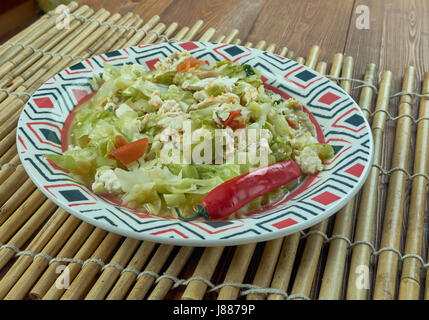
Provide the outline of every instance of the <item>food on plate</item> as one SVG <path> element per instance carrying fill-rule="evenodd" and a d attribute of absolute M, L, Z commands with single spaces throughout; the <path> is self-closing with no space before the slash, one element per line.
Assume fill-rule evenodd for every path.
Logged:
<path fill-rule="evenodd" d="M 220 61 L 211 64 L 197 59 L 186 52 L 176 52 L 156 63 L 154 70 L 150 71 L 143 66 L 135 64 L 128 64 L 120 66 L 105 65 L 102 77 L 94 77 L 99 87 L 95 94 L 90 99 L 75 110 L 68 134 L 67 150 L 62 154 L 46 155 L 77 181 L 88 186 L 96 193 L 113 198 L 130 208 L 146 211 L 154 215 L 179 217 L 192 219 L 200 207 L 210 199 L 218 199 L 213 194 L 219 195 L 219 189 L 234 193 L 238 190 L 247 189 L 242 195 L 230 194 L 231 198 L 241 197 L 239 203 L 230 204 L 227 210 L 220 209 L 222 202 L 213 214 L 214 202 L 210 203 L 210 218 L 222 218 L 240 216 L 284 197 L 291 186 L 288 182 L 300 176 L 310 175 L 323 170 L 325 162 L 334 156 L 332 147 L 317 140 L 314 126 L 302 105 L 295 99 L 285 99 L 264 87 L 260 72 L 252 66 L 226 61 Z M 256 190 L 258 186 L 264 185 L 258 172 L 264 171 L 268 176 L 282 173 L 280 168 L 292 170 L 295 175 L 273 178 L 271 184 Z M 224 199 L 223 205 L 232 200 Z M 253 178 L 255 190 L 251 190 Z"/>

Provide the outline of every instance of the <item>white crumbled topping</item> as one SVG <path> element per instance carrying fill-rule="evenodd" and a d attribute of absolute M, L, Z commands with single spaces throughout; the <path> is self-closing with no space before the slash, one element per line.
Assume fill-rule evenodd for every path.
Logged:
<path fill-rule="evenodd" d="M 224 93 L 224 94 L 213 97 L 209 97 L 204 100 L 193 106 L 194 109 L 201 109 L 217 103 L 224 104 L 224 103 L 235 104 L 240 104 L 240 98 L 236 95 L 232 93 Z"/>
<path fill-rule="evenodd" d="M 140 163 L 137 159 L 136 161 L 134 161 L 126 165 L 127 169 L 130 171 L 132 171 L 138 169 L 140 167 Z"/>
<path fill-rule="evenodd" d="M 133 109 L 126 104 L 125 103 L 121 103 L 117 109 L 116 109 L 115 113 L 118 118 L 121 118 L 125 113 L 129 111 L 133 111 Z"/>
<path fill-rule="evenodd" d="M 158 70 L 162 72 L 175 71 L 176 71 L 178 65 L 186 59 L 190 57 L 191 57 L 190 53 L 186 51 L 182 52 L 175 51 L 173 54 L 168 57 L 159 60 L 155 65 L 156 70 Z"/>
<path fill-rule="evenodd" d="M 162 106 L 163 102 L 163 101 L 160 96 L 160 91 L 158 90 L 156 91 L 154 91 L 151 96 L 149 101 L 149 105 L 153 108 L 158 109 Z"/>
<path fill-rule="evenodd" d="M 170 128 L 178 130 L 182 129 L 185 121 L 189 120 L 190 117 L 189 114 L 181 112 L 182 113 L 177 112 L 179 113 L 174 113 L 166 114 L 168 115 L 160 120 L 159 119 L 158 125 L 159 125 L 165 128 Z"/>
<path fill-rule="evenodd" d="M 69 145 L 67 149 L 67 151 L 69 151 L 80 150 L 81 148 L 80 146 L 76 145 Z"/>
<path fill-rule="evenodd" d="M 179 103 L 175 100 L 165 100 L 159 109 L 158 112 L 158 114 L 164 115 L 171 112 L 183 112 L 183 111 Z"/>
<path fill-rule="evenodd" d="M 117 194 L 123 192 L 120 182 L 118 178 L 113 170 L 109 168 L 101 168 L 97 170 L 95 176 L 95 180 L 92 185 L 92 189 L 96 192 L 101 192 L 105 191 L 105 192 Z"/>
<path fill-rule="evenodd" d="M 320 159 L 316 150 L 310 147 L 306 147 L 295 157 L 296 163 L 300 166 L 302 173 L 307 174 L 313 174 L 319 171 L 323 170 L 323 165 L 321 160 Z"/>
<path fill-rule="evenodd" d="M 258 99 L 259 95 L 259 93 L 257 89 L 251 85 L 246 83 L 245 84 L 246 88 L 242 97 L 242 101 L 244 105 L 246 105 L 253 101 L 255 101 Z"/>
<path fill-rule="evenodd" d="M 220 77 L 219 78 L 215 78 L 209 81 L 205 87 L 205 89 L 209 89 L 208 88 L 213 86 L 217 86 L 221 87 L 223 92 L 231 92 L 232 90 L 233 85 L 237 82 L 238 78 Z"/>
<path fill-rule="evenodd" d="M 208 96 L 206 92 L 204 91 L 206 90 L 199 90 L 201 91 L 196 91 L 193 96 L 195 100 L 196 99 L 199 102 L 203 101 L 208 98 Z"/>
<path fill-rule="evenodd" d="M 247 108 L 243 108 L 241 105 L 237 104 L 224 103 L 217 107 L 213 110 L 213 119 L 216 123 L 220 121 L 218 120 L 225 121 L 229 118 L 231 112 L 233 111 L 240 110 L 241 112 L 241 117 L 243 117 L 247 120 L 248 116 L 250 112 Z"/>
<path fill-rule="evenodd" d="M 149 121 L 150 119 L 150 115 L 148 114 L 146 114 L 143 118 L 142 120 L 137 120 L 138 122 L 138 128 L 140 132 L 144 130 L 146 125 Z"/>
<path fill-rule="evenodd" d="M 216 78 L 207 78 L 203 79 L 196 81 L 194 79 L 182 81 L 184 82 L 181 84 L 181 88 L 184 90 L 192 90 L 196 91 L 206 89 L 210 83 L 210 82 L 215 81 Z"/>

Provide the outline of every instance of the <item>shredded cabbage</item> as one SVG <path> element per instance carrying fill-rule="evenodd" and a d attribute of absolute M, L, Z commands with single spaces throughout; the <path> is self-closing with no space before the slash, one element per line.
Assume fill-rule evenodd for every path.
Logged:
<path fill-rule="evenodd" d="M 260 142 L 254 146 L 258 156 L 264 149 L 268 154 L 268 163 L 299 159 L 302 152 L 316 155 L 318 161 L 327 162 L 334 154 L 331 146 L 319 143 L 315 137 L 313 125 L 299 103 L 293 99 L 286 100 L 264 88 L 259 70 L 251 66 L 225 61 L 181 71 L 176 67 L 190 56 L 188 52 L 176 53 L 171 56 L 160 60 L 153 71 L 146 70 L 144 66 L 133 64 L 114 66 L 105 64 L 101 79 L 96 74 L 94 81 L 100 85 L 95 95 L 77 110 L 70 131 L 70 143 L 67 150 L 61 155 L 46 156 L 69 173 L 74 179 L 91 187 L 98 193 L 107 193 L 116 197 L 129 207 L 146 210 L 153 214 L 164 215 L 174 215 L 173 207 L 177 207 L 186 215 L 191 215 L 195 207 L 206 194 L 222 183 L 258 167 L 261 163 L 252 161 L 248 155 L 240 158 L 239 150 L 233 150 L 227 159 L 228 149 L 227 140 L 232 139 L 233 146 L 237 146 L 240 136 L 236 133 L 255 130 L 258 142 L 264 132 L 267 139 L 265 143 Z M 124 164 L 111 156 L 111 152 L 119 148 L 118 141 L 127 144 L 144 138 L 148 138 L 148 147 L 144 155 L 130 163 Z M 225 129 L 226 134 L 217 138 L 226 143 L 223 150 L 207 153 L 215 147 L 217 129 Z M 268 201 L 266 196 L 253 200 L 245 210 L 255 210 Z M 185 134 L 187 129 L 199 135 L 186 143 Z M 171 157 L 177 156 L 179 160 L 168 163 L 161 161 L 166 154 Z M 200 163 L 186 157 L 194 154 L 207 161 Z M 270 194 L 284 194 L 286 188 L 281 188 Z M 208 133 L 214 138 L 210 140 L 201 139 Z M 302 160 L 302 171 L 309 172 Z M 185 127 L 188 120 L 191 127 Z M 315 152 L 308 152 L 309 148 Z"/>

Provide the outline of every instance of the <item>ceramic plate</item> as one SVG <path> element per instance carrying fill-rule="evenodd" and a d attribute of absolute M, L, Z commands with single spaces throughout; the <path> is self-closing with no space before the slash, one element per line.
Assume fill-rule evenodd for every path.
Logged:
<path fill-rule="evenodd" d="M 177 245 L 208 246 L 234 245 L 262 241 L 284 236 L 307 228 L 329 217 L 345 205 L 358 191 L 368 175 L 373 153 L 373 142 L 370 128 L 358 105 L 342 89 L 322 75 L 292 60 L 262 51 L 234 45 L 194 42 L 176 42 L 132 47 L 103 54 L 83 61 L 59 73 L 39 88 L 25 105 L 19 120 L 17 134 L 17 147 L 21 161 L 29 176 L 44 194 L 62 208 L 86 222 L 109 231 L 134 238 Z M 153 216 L 125 208 L 110 202 L 99 196 L 83 185 L 78 184 L 42 155 L 62 152 L 63 131 L 65 120 L 73 108 L 86 96 L 95 90 L 89 82 L 93 73 L 102 74 L 104 63 L 119 65 L 127 63 L 137 63 L 152 69 L 159 59 L 168 56 L 176 50 L 180 51 L 187 50 L 196 58 L 209 61 L 228 60 L 251 65 L 261 71 L 265 85 L 283 96 L 296 98 L 312 113 L 319 141 L 331 144 L 335 151 L 335 156 L 327 165 L 324 171 L 309 177 L 290 194 L 286 200 L 253 213 L 245 218 L 226 221 L 199 221 L 187 222 Z"/>

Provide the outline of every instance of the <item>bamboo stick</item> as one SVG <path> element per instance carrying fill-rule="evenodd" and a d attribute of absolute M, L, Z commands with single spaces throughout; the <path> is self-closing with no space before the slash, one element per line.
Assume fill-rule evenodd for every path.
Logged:
<path fill-rule="evenodd" d="M 342 277 L 338 277 L 344 273 L 345 261 L 348 248 L 348 243 L 344 240 L 339 238 L 331 241 L 330 247 L 324 274 L 322 279 L 322 283 L 319 295 L 319 299 L 339 299 L 342 285 Z M 348 238 L 350 238 L 350 235 L 352 226 L 354 209 L 354 200 L 353 198 L 345 208 L 340 211 L 335 221 L 333 234 Z M 366 109 L 370 109 L 371 107 L 372 90 L 362 90 L 360 100 L 360 106 Z M 367 72 L 365 78 L 368 80 L 374 77 L 375 68 L 367 68 Z M 351 74 L 343 74 L 342 77 L 347 78 L 351 78 Z M 347 86 L 347 91 L 350 91 L 350 85 Z"/>
<path fill-rule="evenodd" d="M 196 35 L 199 31 L 203 25 L 204 24 L 203 20 L 198 20 L 191 28 L 184 38 L 182 39 L 185 41 L 191 41 Z"/>
<path fill-rule="evenodd" d="M 425 208 L 427 197 L 427 191 L 428 181 L 422 176 L 415 176 L 412 181 L 410 205 L 407 224 L 407 231 L 404 254 L 409 254 L 422 255 L 422 247 L 424 239 L 424 230 Z M 423 98 L 420 102 L 419 113 L 419 118 L 426 118 L 426 120 L 419 121 L 417 125 L 416 147 L 415 151 L 413 172 L 429 174 L 429 155 L 428 151 L 429 139 L 428 141 L 429 133 L 429 100 Z M 398 299 L 403 300 L 419 300 L 421 284 L 421 261 L 411 256 L 403 261 Z M 425 72 L 422 89 L 422 94 L 429 94 L 429 73 Z"/>
<path fill-rule="evenodd" d="M 296 60 L 298 63 L 303 64 L 305 63 L 305 59 L 302 57 L 297 57 Z"/>
<path fill-rule="evenodd" d="M 262 40 L 258 42 L 255 47 L 257 49 L 263 50 L 264 47 L 265 49 L 266 45 L 266 41 Z"/>
<path fill-rule="evenodd" d="M 50 78 L 63 69 L 73 61 L 69 56 L 62 57 L 58 56 L 54 56 L 19 86 L 16 91 L 28 91 L 33 92 L 48 79 Z M 87 24 L 89 25 L 75 38 L 58 53 L 63 54 L 71 49 L 70 56 L 78 55 L 83 50 L 90 45 L 100 36 L 100 32 L 93 32 L 97 29 L 98 25 L 96 21 Z M 0 139 L 3 138 L 3 131 L 7 133 L 15 127 L 18 120 L 19 111 L 25 103 L 26 99 L 14 97 L 9 97 L 4 101 L 0 105 L 12 108 L 17 112 L 13 119 L 9 120 L 5 129 L 2 131 L 0 128 Z M 98 13 L 97 21 L 100 23 L 107 19 L 110 14 L 103 9 L 100 9 Z M 113 22 L 117 20 L 119 16 L 115 15 L 108 21 Z M 108 26 L 103 26 L 98 29 L 101 30 L 105 30 Z M 5 104 L 7 100 L 9 104 Z"/>
<path fill-rule="evenodd" d="M 370 171 L 369 176 L 362 189 L 360 205 L 357 217 L 357 222 L 354 241 L 362 241 L 374 243 L 374 232 L 375 218 L 377 207 L 377 203 L 379 183 L 379 170 L 374 166 Z M 372 250 L 367 244 L 358 244 L 352 247 L 352 254 L 347 289 L 346 298 L 353 300 L 360 300 L 368 298 L 369 288 L 367 285 L 367 279 L 362 279 L 362 266 L 365 268 L 370 268 L 370 263 L 372 254 Z M 383 73 L 375 108 L 376 112 L 372 124 L 372 131 L 374 142 L 374 154 L 373 163 L 376 165 L 381 165 L 382 149 L 384 129 L 386 120 L 386 113 L 381 111 L 387 111 L 389 103 L 389 98 L 392 79 L 390 71 Z M 368 65 L 367 70 L 373 74 L 375 73 L 375 65 Z M 374 78 L 372 77 L 371 83 L 373 83 Z"/>
<path fill-rule="evenodd" d="M 204 250 L 203 256 L 202 255 L 194 272 L 192 277 L 200 277 L 205 279 L 210 280 L 218 263 L 224 249 L 224 247 L 209 247 Z M 196 279 L 189 282 L 182 296 L 182 300 L 201 300 L 204 296 L 207 289 L 207 284 L 200 280 Z"/>
<path fill-rule="evenodd" d="M 10 132 L 15 129 L 19 118 L 19 114 L 17 109 L 15 112 L 8 122 L 1 125 L 0 126 L 0 140 L 3 140 L 9 133 Z M 21 101 L 18 103 L 23 104 L 23 102 L 18 98 L 16 98 L 15 101 Z"/>
<path fill-rule="evenodd" d="M 23 30 L 13 36 L 7 41 L 0 45 L 0 55 L 3 55 L 9 48 L 13 46 L 12 42 L 13 43 L 20 42 L 33 32 L 48 20 L 50 16 L 49 14 L 44 14 L 38 19 Z"/>
<path fill-rule="evenodd" d="M 33 182 L 28 178 L 16 191 L 0 208 L 0 225 L 10 216 L 15 209 L 19 207 L 19 206 L 36 188 Z"/>
<path fill-rule="evenodd" d="M 157 274 L 165 263 L 174 247 L 175 246 L 169 245 L 160 245 L 148 264 L 145 269 L 146 271 Z M 150 274 L 144 274 L 138 278 L 136 283 L 129 294 L 126 299 L 129 300 L 142 300 L 146 295 L 148 291 L 156 279 Z"/>
<path fill-rule="evenodd" d="M 289 285 L 290 277 L 291 279 L 292 270 L 298 247 L 300 239 L 300 233 L 298 232 L 284 238 L 282 248 L 278 260 L 274 275 L 271 284 L 271 288 L 278 289 L 286 291 Z M 282 295 L 276 294 L 271 294 L 267 296 L 267 300 L 282 300 L 286 298 Z"/>
<path fill-rule="evenodd" d="M 38 28 L 34 29 L 33 32 L 29 33 L 28 36 L 20 41 L 23 44 L 29 44 L 47 32 L 50 28 L 55 27 L 57 16 L 51 17 L 44 23 Z M 10 47 L 4 54 L 0 56 L 0 65 L 2 65 L 16 55 L 21 51 L 20 47 Z M 72 12 L 77 8 L 78 8 L 78 4 L 75 2 L 71 2 L 68 6 L 69 11 Z"/>
<path fill-rule="evenodd" d="M 123 26 L 127 25 L 128 21 L 132 22 L 131 18 L 134 15 L 130 12 L 122 17 L 118 14 L 114 15 L 110 18 L 115 25 L 115 26 L 111 27 L 107 25 L 102 29 L 100 28 L 96 31 L 102 34 L 93 44 L 83 51 L 83 55 L 86 57 L 90 57 L 94 55 L 101 47 L 109 47 L 120 37 L 121 33 L 126 31 L 123 29 L 119 30 L 119 25 L 123 25 Z M 115 22 L 115 18 L 117 21 Z"/>
<path fill-rule="evenodd" d="M 288 49 L 287 47 L 284 47 L 280 50 L 279 55 L 282 56 L 287 57 Z"/>
<path fill-rule="evenodd" d="M 278 259 L 282 244 L 284 238 L 279 238 L 266 242 L 262 257 L 259 263 L 257 271 L 254 279 L 252 284 L 258 286 L 262 288 L 268 288 L 271 282 L 272 278 L 275 268 L 277 259 Z M 263 294 L 254 293 L 247 295 L 247 300 L 259 300 L 265 298 Z"/>
<path fill-rule="evenodd" d="M 0 156 L 1 156 L 15 143 L 16 139 L 16 134 L 17 130 L 15 127 L 5 138 L 0 141 Z"/>
<path fill-rule="evenodd" d="M 20 277 L 16 279 L 14 285 L 5 297 L 5 300 L 13 300 L 24 299 L 31 288 L 48 265 L 49 261 L 44 257 L 40 256 L 38 257 L 34 257 L 33 261 L 30 265 Z M 50 257 L 55 256 L 69 237 L 75 230 L 80 223 L 80 220 L 70 215 L 63 225 L 64 227 L 59 229 L 47 243 L 41 251 L 41 253 Z M 56 211 L 62 213 L 63 209 L 59 209 Z M 52 202 L 52 211 L 55 206 Z M 51 203 L 49 200 L 47 203 Z"/>
<path fill-rule="evenodd" d="M 7 200 L 15 191 L 15 187 L 22 185 L 28 177 L 26 172 L 23 166 L 20 166 L 16 168 L 15 172 L 10 175 L 6 180 L 6 181 L 1 184 L 0 189 L 0 205 L 3 205 Z"/>
<path fill-rule="evenodd" d="M 391 173 L 387 194 L 386 205 L 380 247 L 391 247 L 398 250 L 400 245 L 401 229 L 405 195 L 405 187 L 407 179 L 407 175 L 401 171 L 396 171 Z M 396 253 L 389 251 L 385 251 L 379 254 L 373 299 L 394 299 L 395 295 L 396 277 L 398 261 L 398 257 Z M 392 167 L 407 169 L 409 157 L 409 148 L 411 140 L 411 130 L 412 122 L 410 118 L 406 117 L 402 117 L 397 122 L 396 132 L 392 163 Z M 415 67 L 408 67 L 405 72 L 402 89 L 402 91 L 412 92 L 415 87 Z M 412 109 L 412 98 L 408 95 L 402 95 L 400 101 L 398 115 L 411 115 Z"/>
<path fill-rule="evenodd" d="M 99 300 L 103 299 L 119 277 L 121 271 L 114 267 L 111 267 L 104 270 L 95 283 L 92 287 L 88 294 L 86 295 L 85 300 Z M 135 239 L 130 238 L 126 238 L 125 240 L 110 262 L 120 265 L 125 265 L 129 260 L 137 247 L 140 243 L 140 241 Z"/>
<path fill-rule="evenodd" d="M 320 47 L 316 45 L 310 49 L 310 52 L 305 64 L 308 67 L 315 69 L 320 53 Z"/>
<path fill-rule="evenodd" d="M 232 43 L 237 36 L 239 32 L 239 30 L 237 29 L 233 29 L 226 37 L 224 41 L 226 43 Z"/>
<path fill-rule="evenodd" d="M 17 149 L 15 144 L 14 144 L 0 157 L 0 164 L 5 164 L 11 162 L 16 158 L 19 162 L 19 158 L 17 156 Z M 0 182 L 4 182 L 2 181 L 0 180 Z"/>
<path fill-rule="evenodd" d="M 185 247 L 181 247 L 179 251 L 165 272 L 165 274 L 175 277 L 177 277 L 187 262 L 195 248 L 186 246 Z M 157 284 L 148 297 L 147 300 L 159 300 L 163 299 L 174 284 L 173 280 L 169 278 L 162 278 Z"/>
<path fill-rule="evenodd" d="M 106 300 L 119 300 L 124 298 L 135 280 L 137 276 L 134 272 L 122 272 L 120 277 L 106 298 Z M 155 246 L 155 243 L 147 241 L 143 241 L 140 246 L 127 266 L 127 269 L 132 270 L 141 270 L 147 260 L 151 254 Z"/>
<path fill-rule="evenodd" d="M 141 44 L 147 44 L 156 42 L 156 41 L 158 38 L 158 34 L 162 34 L 166 28 L 166 26 L 164 23 L 160 23 L 155 26 L 155 28 L 150 31 L 155 31 L 147 34 L 145 38 L 141 41 Z"/>
<path fill-rule="evenodd" d="M 19 157 L 16 153 L 16 147 L 14 144 L 15 148 L 11 147 L 5 154 L 7 154 L 10 150 L 12 155 L 15 154 L 10 160 L 5 160 L 7 159 L 0 158 L 0 165 L 4 165 L 0 170 L 0 184 L 2 184 L 16 169 L 16 168 L 20 163 Z M 5 165 L 8 164 L 10 165 Z"/>
<path fill-rule="evenodd" d="M 182 40 L 185 35 L 187 34 L 190 29 L 190 28 L 186 26 L 182 28 L 174 37 L 173 41 L 178 41 Z"/>
<path fill-rule="evenodd" d="M 24 273 L 26 269 L 31 263 L 34 258 L 30 255 L 20 256 L 13 266 L 4 277 L 0 280 L 0 299 L 3 299 L 9 291 L 14 285 L 17 279 Z M 34 252 L 38 252 L 37 248 L 38 249 L 44 245 L 48 241 L 47 237 L 39 236 L 39 233 L 33 240 L 30 244 L 27 250 Z M 51 202 L 47 201 L 33 214 L 38 215 L 45 215 L 45 217 L 53 211 L 55 207 Z M 5 254 L 2 254 L 2 258 L 6 258 L 2 261 L 9 261 L 8 253 L 6 250 Z M 33 213 L 35 209 L 31 209 L 31 213 Z"/>
<path fill-rule="evenodd" d="M 56 257 L 71 257 L 75 255 L 85 241 L 91 241 L 87 240 L 90 234 L 95 228 L 87 223 L 82 222 L 79 226 L 73 233 Z M 57 269 L 61 264 L 63 262 L 57 261 L 50 261 L 48 267 L 29 293 L 29 297 L 32 299 L 41 299 L 49 289 L 56 280 L 58 276 Z M 76 220 L 76 218 L 70 216 L 71 218 Z"/>
<path fill-rule="evenodd" d="M 125 48 L 137 45 L 147 34 L 149 30 L 150 30 L 157 24 L 160 19 L 159 16 L 154 16 L 139 30 L 127 41 L 124 45 Z"/>
<path fill-rule="evenodd" d="M 198 41 L 203 42 L 205 42 L 210 41 L 210 40 L 214 35 L 216 33 L 216 29 L 214 28 L 208 28 L 204 34 L 198 39 Z"/>
<path fill-rule="evenodd" d="M 293 295 L 302 295 L 309 296 L 313 282 L 319 258 L 324 239 L 321 235 L 316 234 L 320 232 L 325 233 L 328 225 L 328 220 L 325 220 L 310 229 L 310 232 L 316 232 L 309 235 L 307 240 L 296 277 L 294 281 L 291 293 Z M 329 75 L 333 77 L 338 77 L 343 63 L 343 55 L 339 53 L 334 56 L 334 60 Z M 299 57 L 295 60 L 302 60 Z"/>
<path fill-rule="evenodd" d="M 238 246 L 235 251 L 227 273 L 223 282 L 226 283 L 242 283 L 243 281 L 250 263 L 256 247 L 256 243 L 249 243 L 251 244 L 242 245 Z M 239 288 L 235 286 L 223 286 L 219 292 L 217 300 L 232 300 L 237 299 L 240 292 Z"/>
<path fill-rule="evenodd" d="M 131 29 L 126 32 L 119 37 L 119 38 L 112 46 L 109 50 L 113 50 L 112 51 L 120 49 L 125 47 L 126 42 L 127 42 L 133 37 L 136 32 L 135 30 Z M 143 23 L 143 20 L 139 17 L 137 16 L 136 20 L 132 26 L 137 29 L 142 27 Z M 99 51 L 96 53 L 99 54 L 103 52 Z"/>
<path fill-rule="evenodd" d="M 223 42 L 226 37 L 225 35 L 222 35 L 217 38 L 215 40 L 216 43 L 223 43 Z"/>
<path fill-rule="evenodd" d="M 1 81 L 2 85 L 6 87 L 10 91 L 25 91 L 23 88 L 19 89 L 19 86 L 31 77 L 35 72 L 43 67 L 53 57 L 47 54 L 45 55 L 41 52 L 35 52 L 28 58 L 19 65 L 9 74 L 4 77 Z M 41 49 L 57 55 L 62 55 L 69 54 L 73 44 L 77 44 L 73 40 L 79 36 L 90 24 L 90 22 L 81 23 L 78 19 L 71 23 L 70 33 L 67 29 L 60 31 L 53 41 L 48 42 L 45 47 L 44 45 Z M 0 111 L 6 107 L 14 97 L 10 96 L 3 92 L 0 92 Z M 100 10 L 92 16 L 94 10 L 90 10 L 81 16 L 94 19 L 99 18 L 106 10 Z"/>
<path fill-rule="evenodd" d="M 276 48 L 276 44 L 270 44 L 266 49 L 265 51 L 273 53 L 274 52 Z"/>
<path fill-rule="evenodd" d="M 22 48 L 20 52 L 14 57 L 0 66 L 0 78 L 4 76 L 8 72 L 9 72 L 23 61 L 34 53 L 33 47 L 34 48 L 38 49 L 42 47 L 47 43 L 51 42 L 55 36 L 59 34 L 58 30 L 54 24 L 48 31 L 38 38 L 35 39 L 33 43 L 31 43 L 31 47 Z M 76 10 L 75 14 L 79 15 L 83 15 L 85 12 L 90 10 L 88 6 L 84 5 Z M 73 16 L 71 16 L 69 25 L 71 29 L 62 29 L 69 31 L 79 23 L 73 23 L 75 19 Z"/>
<path fill-rule="evenodd" d="M 17 248 L 21 248 L 29 239 L 38 228 L 39 228 L 43 222 L 45 226 L 49 226 L 53 223 L 62 223 L 65 218 L 65 214 L 53 213 L 52 216 L 45 222 L 46 216 L 50 214 L 55 208 L 51 201 L 46 201 L 42 209 L 35 212 L 32 216 L 8 242 L 8 245 L 11 245 Z M 8 262 L 12 259 L 16 252 L 8 247 L 4 247 L 0 252 L 0 269 Z"/>
<path fill-rule="evenodd" d="M 91 284 L 91 282 L 95 277 L 99 271 L 100 271 L 101 267 L 98 263 L 90 261 L 90 262 L 83 266 L 82 265 L 82 269 L 77 276 L 73 281 L 70 286 L 60 298 L 62 300 L 68 300 L 81 299 Z M 122 236 L 112 233 L 108 233 L 107 235 L 100 245 L 93 254 L 92 258 L 97 260 L 106 261 L 120 240 Z"/>
<path fill-rule="evenodd" d="M 177 29 L 178 27 L 178 23 L 176 22 L 174 22 L 165 30 L 164 35 L 165 36 L 169 39 L 174 33 Z M 163 43 L 167 41 L 165 40 L 167 39 L 163 38 L 158 42 Z"/>
<path fill-rule="evenodd" d="M 74 257 L 77 260 L 84 261 L 90 257 L 99 245 L 105 236 L 107 232 L 99 228 L 95 228 L 89 237 L 84 243 Z M 37 291 L 31 296 L 36 297 L 42 297 L 42 300 L 55 300 L 59 299 L 66 289 L 58 286 L 54 281 L 48 291 L 42 296 L 42 294 L 36 296 Z M 77 262 L 72 262 L 67 265 L 69 281 L 72 282 L 75 278 L 77 274 L 81 271 L 82 265 Z M 73 236 L 81 236 L 81 234 L 86 234 L 86 227 L 81 224 Z M 45 291 L 52 279 L 52 278 L 47 280 L 50 281 L 43 285 Z"/>
<path fill-rule="evenodd" d="M 343 281 L 343 277 L 348 249 L 348 242 L 340 238 L 330 241 L 327 261 L 321 283 L 321 288 L 319 294 L 319 299 L 339 299 Z M 334 228 L 332 234 L 336 236 L 346 237 L 348 240 L 351 236 L 352 227 L 355 205 L 355 196 L 347 204 L 347 205 L 338 212 L 335 218 Z M 351 78 L 353 73 L 353 57 L 345 57 L 344 62 L 342 76 L 344 78 Z M 351 87 L 351 81 L 341 81 L 341 87 L 348 93 L 350 93 Z"/>
<path fill-rule="evenodd" d="M 46 198 L 44 198 L 39 190 L 36 190 L 14 213 L 14 214 L 9 217 L 0 227 L 0 242 L 6 242 L 22 225 L 31 215 L 37 207 L 39 207 Z"/>

